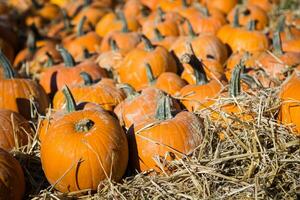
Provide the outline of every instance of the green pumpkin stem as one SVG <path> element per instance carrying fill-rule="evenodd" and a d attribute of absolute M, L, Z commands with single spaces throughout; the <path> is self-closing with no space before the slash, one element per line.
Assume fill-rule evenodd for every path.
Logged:
<path fill-rule="evenodd" d="M 166 120 L 171 119 L 173 118 L 171 110 L 171 100 L 168 96 L 164 95 L 159 99 L 158 104 L 156 111 L 155 118 L 158 120 Z"/>
<path fill-rule="evenodd" d="M 166 14 L 161 8 L 162 7 L 158 7 L 157 10 L 157 14 L 156 21 L 159 22 L 163 22 L 165 17 L 165 13 Z"/>
<path fill-rule="evenodd" d="M 146 72 L 147 78 L 149 83 L 152 84 L 154 83 L 156 79 L 155 78 L 150 64 L 149 63 L 145 63 Z"/>
<path fill-rule="evenodd" d="M 118 52 L 120 49 L 115 40 L 111 38 L 109 38 L 109 42 L 110 48 L 113 50 L 111 51 Z"/>
<path fill-rule="evenodd" d="M 210 15 L 209 11 L 207 7 L 203 7 L 202 10 L 202 12 L 205 17 L 209 17 Z"/>
<path fill-rule="evenodd" d="M 64 27 L 64 28 L 68 33 L 70 31 L 72 27 L 71 26 L 70 20 L 68 15 L 67 14 L 66 10 L 62 9 L 61 12 L 62 12 Z"/>
<path fill-rule="evenodd" d="M 282 32 L 284 31 L 285 27 L 285 23 L 286 17 L 283 15 L 279 17 L 278 22 L 276 29 L 277 31 Z"/>
<path fill-rule="evenodd" d="M 124 33 L 128 33 L 129 31 L 128 24 L 125 16 L 123 12 L 119 11 L 118 13 L 118 17 L 122 24 L 122 29 L 120 30 Z"/>
<path fill-rule="evenodd" d="M 12 79 L 16 77 L 16 72 L 14 71 L 12 66 L 9 60 L 8 59 L 0 49 L 0 67 L 2 67 L 4 72 L 4 78 L 7 79 Z"/>
<path fill-rule="evenodd" d="M 277 55 L 281 55 L 283 54 L 282 45 L 281 36 L 280 38 L 280 33 L 281 32 L 277 31 L 275 33 L 274 31 L 273 39 L 273 43 L 274 53 Z"/>
<path fill-rule="evenodd" d="M 49 52 L 46 52 L 46 54 L 48 58 L 44 65 L 44 67 L 50 67 L 54 65 L 54 61 L 53 58 Z"/>
<path fill-rule="evenodd" d="M 162 35 L 160 31 L 156 28 L 154 30 L 155 38 L 157 41 L 161 41 L 166 37 Z"/>
<path fill-rule="evenodd" d="M 249 23 L 247 25 L 247 30 L 252 31 L 254 31 L 256 26 L 256 21 L 254 20 L 253 20 L 249 21 Z"/>
<path fill-rule="evenodd" d="M 184 8 L 188 8 L 189 6 L 187 0 L 181 0 L 182 4 L 182 5 Z"/>
<path fill-rule="evenodd" d="M 123 90 L 125 92 L 127 99 L 131 99 L 139 95 L 139 93 L 135 91 L 135 90 L 131 85 L 127 84 L 118 84 L 117 86 L 118 88 Z"/>
<path fill-rule="evenodd" d="M 30 53 L 33 54 L 34 54 L 37 48 L 36 45 L 36 39 L 33 31 L 29 31 L 27 39 L 26 44 L 28 48 Z"/>
<path fill-rule="evenodd" d="M 234 12 L 233 25 L 233 27 L 239 27 L 240 26 L 239 21 L 239 10 L 237 7 Z"/>
<path fill-rule="evenodd" d="M 91 76 L 91 75 L 86 72 L 81 72 L 80 75 L 83 79 L 84 80 L 84 84 L 85 86 L 89 86 L 93 84 L 93 80 Z"/>
<path fill-rule="evenodd" d="M 193 38 L 197 36 L 197 35 L 194 30 L 192 26 L 192 25 L 188 19 L 185 19 L 186 23 L 187 23 L 188 31 L 188 35 Z"/>
<path fill-rule="evenodd" d="M 236 96 L 240 95 L 241 89 L 241 76 L 242 68 L 241 64 L 238 64 L 233 70 L 231 77 L 231 79 L 229 85 L 229 93 L 230 97 L 238 97 Z"/>
<path fill-rule="evenodd" d="M 69 88 L 65 85 L 62 90 L 62 92 L 65 98 L 66 105 L 66 109 L 67 113 L 70 113 L 76 111 L 76 103 L 74 98 Z"/>
<path fill-rule="evenodd" d="M 84 15 L 80 20 L 80 21 L 77 27 L 77 37 L 83 36 L 84 34 L 84 24 L 87 19 L 86 15 L 85 17 Z"/>
<path fill-rule="evenodd" d="M 155 47 L 148 38 L 144 35 L 143 36 L 142 34 L 141 39 L 144 44 L 146 52 L 147 51 L 151 51 L 155 50 Z"/>
<path fill-rule="evenodd" d="M 204 68 L 203 63 L 198 59 L 194 53 L 193 48 L 192 50 L 192 46 L 190 43 L 186 45 L 188 46 L 187 47 L 188 53 L 184 54 L 180 59 L 181 62 L 184 63 L 191 65 L 193 67 L 196 83 L 196 85 L 203 85 L 208 83 L 209 82 L 205 71 Z"/>
<path fill-rule="evenodd" d="M 61 46 L 57 46 L 57 49 L 61 55 L 63 59 L 64 63 L 66 67 L 74 67 L 75 65 L 75 61 L 71 54 L 64 48 Z"/>

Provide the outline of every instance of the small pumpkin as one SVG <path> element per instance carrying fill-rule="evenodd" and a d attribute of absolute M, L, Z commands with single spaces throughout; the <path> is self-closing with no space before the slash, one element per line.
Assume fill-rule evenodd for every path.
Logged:
<path fill-rule="evenodd" d="M 106 179 L 116 181 L 120 181 L 126 170 L 128 159 L 128 146 L 126 137 L 122 129 L 117 120 L 104 110 L 96 107 L 82 110 L 78 110 L 69 90 L 65 86 L 64 91 L 67 101 L 67 113 L 58 120 L 53 120 L 42 140 L 41 147 L 41 161 L 44 172 L 49 182 L 54 185 L 56 189 L 64 193 L 69 192 L 87 189 L 96 190 L 100 182 Z"/>
<path fill-rule="evenodd" d="M 182 111 L 176 114 L 171 113 L 171 107 L 169 97 L 164 97 L 160 99 L 156 112 L 155 119 L 150 122 L 146 122 L 136 126 L 132 126 L 128 133 L 129 137 L 130 153 L 130 163 L 139 171 L 144 171 L 152 169 L 159 172 L 166 169 L 162 163 L 158 163 L 155 158 L 159 161 L 162 159 L 170 160 L 179 159 L 189 154 L 200 145 L 203 139 L 203 125 L 200 119 L 195 115 L 186 111 Z"/>

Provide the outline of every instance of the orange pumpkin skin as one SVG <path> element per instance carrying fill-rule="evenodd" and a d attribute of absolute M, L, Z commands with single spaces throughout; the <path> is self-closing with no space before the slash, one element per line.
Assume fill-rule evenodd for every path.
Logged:
<path fill-rule="evenodd" d="M 90 86 L 79 86 L 81 85 L 70 87 L 70 89 L 76 102 L 89 102 L 94 103 L 99 105 L 106 110 L 113 111 L 114 108 L 121 102 L 125 99 L 125 95 L 124 94 L 121 90 L 117 89 L 115 85 L 110 81 L 106 79 L 102 80 L 98 83 Z M 54 109 L 60 109 L 64 108 L 65 104 L 65 100 L 62 91 L 58 91 L 55 95 L 53 101 L 53 105 Z"/>
<path fill-rule="evenodd" d="M 234 19 L 234 15 L 236 11 L 236 9 L 239 9 L 239 21 L 240 25 L 246 26 L 251 20 L 255 20 L 256 22 L 256 26 L 255 26 L 257 30 L 263 30 L 268 24 L 268 17 L 266 12 L 262 9 L 261 8 L 254 5 L 247 5 L 249 6 L 241 7 L 237 7 L 230 12 L 227 17 L 230 23 L 232 23 Z"/>
<path fill-rule="evenodd" d="M 58 120 L 53 122 L 49 128 L 47 133 L 43 139 L 41 145 L 41 160 L 43 169 L 48 180 L 52 185 L 61 179 L 54 187 L 62 192 L 79 191 L 79 190 L 88 189 L 96 190 L 100 182 L 106 178 L 110 178 L 114 181 L 119 181 L 122 177 L 126 169 L 128 160 L 128 146 L 126 137 L 117 120 L 106 112 L 101 109 L 88 109 L 77 111 L 67 114 Z M 87 130 L 74 128 L 84 123 L 92 123 L 92 127 L 89 125 Z"/>
<path fill-rule="evenodd" d="M 284 85 L 282 85 L 281 91 L 279 95 L 282 102 L 279 113 L 278 118 L 283 124 L 293 124 L 294 126 L 294 134 L 298 136 L 300 136 L 300 105 L 299 103 L 300 99 L 300 95 L 298 91 L 299 89 L 300 84 L 300 80 L 299 75 L 295 72 L 290 78 Z"/>
<path fill-rule="evenodd" d="M 15 112 L 8 110 L 4 109 L 0 109 L 0 119 L 1 123 L 0 130 L 0 148 L 5 149 L 3 150 L 9 151 L 13 149 L 15 147 L 20 147 L 27 144 L 28 142 L 28 138 L 32 133 L 32 131 L 28 122 L 19 114 Z M 17 145 L 16 143 L 17 140 Z"/>
<path fill-rule="evenodd" d="M 111 50 L 111 48 L 109 42 L 111 39 L 115 40 L 116 43 L 120 50 L 125 54 L 136 47 L 140 42 L 140 37 L 138 33 L 134 32 L 129 32 L 116 31 L 109 33 L 103 38 L 100 48 L 101 51 L 104 52 Z"/>
<path fill-rule="evenodd" d="M 137 125 L 145 121 L 153 120 L 158 103 L 158 102 L 163 96 L 163 92 L 160 90 L 154 87 L 147 87 L 141 91 L 141 94 L 136 94 L 135 96 L 131 97 L 130 96 L 118 105 L 115 107 L 114 112 L 117 116 L 121 124 L 128 128 L 132 125 Z M 173 101 L 173 107 L 179 109 L 179 104 L 175 101 Z M 140 105 L 138 106 L 135 105 Z"/>
<path fill-rule="evenodd" d="M 281 1 L 279 0 L 248 0 L 247 3 L 247 4 L 252 5 L 253 5 L 257 6 L 261 8 L 267 12 L 272 10 L 276 5 L 277 4 Z"/>
<path fill-rule="evenodd" d="M 202 85 L 188 85 L 184 87 L 180 90 L 180 96 L 182 104 L 186 107 L 188 111 L 192 112 L 197 111 L 199 111 L 208 107 L 214 103 L 213 99 L 217 97 L 220 93 L 222 89 L 222 84 L 219 82 L 213 79 L 214 80 L 209 81 L 209 83 Z"/>
<path fill-rule="evenodd" d="M 33 101 L 39 112 L 42 113 L 48 108 L 49 104 L 48 98 L 45 92 L 41 86 L 33 81 L 28 79 L 19 79 L 0 79 L 0 85 L 1 89 L 0 91 L 2 95 L 0 98 L 0 109 L 8 109 L 19 113 L 27 119 L 31 119 L 31 102 Z"/>
<path fill-rule="evenodd" d="M 134 87 L 138 91 L 148 85 L 148 81 L 145 67 L 145 63 L 149 63 L 152 69 L 154 76 L 157 77 L 164 72 L 176 72 L 177 70 L 176 63 L 174 59 L 170 53 L 164 48 L 160 46 L 153 47 L 151 43 L 151 47 L 145 47 L 144 49 L 140 48 L 136 48 L 129 52 L 125 57 L 122 62 L 119 63 L 117 71 L 119 77 L 120 83 L 127 83 Z"/>
<path fill-rule="evenodd" d="M 25 192 L 25 183 L 24 174 L 22 169 L 18 161 L 6 151 L 0 148 L 0 199 L 20 200 L 23 199 L 23 196 Z"/>
<path fill-rule="evenodd" d="M 294 39 L 286 41 L 282 43 L 282 50 L 285 52 L 296 52 L 300 53 L 300 38 L 298 39 Z"/>
<path fill-rule="evenodd" d="M 176 95 L 180 90 L 182 88 L 186 85 L 187 85 L 186 81 L 185 81 L 179 77 L 176 73 L 168 72 L 164 72 L 156 79 L 155 86 L 156 87 L 170 95 Z"/>
<path fill-rule="evenodd" d="M 154 157 L 166 158 L 168 160 L 179 159 L 186 155 L 190 153 L 197 147 L 200 145 L 203 139 L 203 131 L 202 133 L 203 126 L 202 122 L 193 114 L 189 112 L 184 111 L 177 114 L 174 118 L 161 121 L 154 121 L 155 124 L 147 128 L 143 129 L 148 123 L 139 125 L 141 126 L 134 127 L 134 131 L 130 137 L 129 144 L 132 142 L 136 147 L 130 155 L 136 169 L 140 171 L 144 171 L 148 170 L 153 169 L 159 172 L 162 170 L 155 162 Z"/>
<path fill-rule="evenodd" d="M 91 53 L 99 51 L 102 39 L 94 32 L 89 32 L 81 36 L 77 37 L 73 40 L 72 40 L 65 45 L 67 50 L 69 51 L 76 60 L 82 59 L 83 57 L 83 50 L 85 49 L 89 51 Z"/>
<path fill-rule="evenodd" d="M 105 35 L 113 31 L 117 31 L 122 29 L 123 25 L 121 21 L 122 20 L 118 20 L 116 14 L 111 12 L 103 16 L 99 21 L 96 26 L 96 32 L 99 36 L 104 37 L 105 37 Z M 128 28 L 131 31 L 137 31 L 139 27 L 139 25 L 137 19 L 134 17 L 130 17 L 132 18 L 126 17 Z"/>
<path fill-rule="evenodd" d="M 226 14 L 230 12 L 234 6 L 238 4 L 238 0 L 225 0 L 227 1 L 221 0 L 200 0 L 205 5 L 209 8 L 215 8 L 220 10 Z"/>
<path fill-rule="evenodd" d="M 107 74 L 105 70 L 99 67 L 96 63 L 89 60 L 86 60 L 73 67 L 67 67 L 63 65 L 65 64 L 60 64 L 52 67 L 44 71 L 40 76 L 40 83 L 41 85 L 45 90 L 47 94 L 53 94 L 58 90 L 62 89 L 62 88 L 65 84 L 69 86 L 77 84 L 83 83 L 83 81 L 80 75 L 81 72 L 86 72 L 90 74 L 92 76 L 93 80 L 97 80 L 102 78 L 103 77 L 107 77 Z"/>

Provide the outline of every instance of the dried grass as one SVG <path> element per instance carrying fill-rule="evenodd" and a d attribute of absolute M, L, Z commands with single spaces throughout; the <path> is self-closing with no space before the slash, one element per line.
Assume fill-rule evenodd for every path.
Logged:
<path fill-rule="evenodd" d="M 173 174 L 163 173 L 159 174 L 153 173 L 141 173 L 127 177 L 120 183 L 113 183 L 109 181 L 105 181 L 100 184 L 97 192 L 85 191 L 84 195 L 78 193 L 62 194 L 54 190 L 48 185 L 41 168 L 39 157 L 39 143 L 36 136 L 29 146 L 13 152 L 20 161 L 25 171 L 27 183 L 27 194 L 30 199 L 70 199 L 74 198 L 83 199 L 295 199 L 299 198 L 300 193 L 300 140 L 292 134 L 291 127 L 283 126 L 277 123 L 276 116 L 280 103 L 277 97 L 278 93 L 278 89 L 262 89 L 256 95 L 244 93 L 237 99 L 220 99 L 213 109 L 217 110 L 220 106 L 229 101 L 241 102 L 239 106 L 254 114 L 254 120 L 246 122 L 236 118 L 233 114 L 225 117 L 233 119 L 225 124 L 222 119 L 212 121 L 207 112 L 197 113 L 204 118 L 205 127 L 205 135 L 203 143 L 193 152 L 182 160 L 178 160 L 168 163 L 168 168 L 173 170 Z M 219 138 L 220 132 L 224 133 L 226 139 L 222 142 Z"/>

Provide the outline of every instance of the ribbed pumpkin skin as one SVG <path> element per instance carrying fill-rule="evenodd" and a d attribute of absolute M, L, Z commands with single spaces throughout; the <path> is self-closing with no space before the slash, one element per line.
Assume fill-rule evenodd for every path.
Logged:
<path fill-rule="evenodd" d="M 7 200 L 21 200 L 23 197 L 25 190 L 25 184 L 24 175 L 21 167 L 17 160 L 10 155 L 9 153 L 4 150 L 0 148 L 0 199 Z"/>
<path fill-rule="evenodd" d="M 117 120 L 101 109 L 88 109 L 81 111 L 75 111 L 64 116 L 59 120 L 52 123 L 48 130 L 48 132 L 43 139 L 41 146 L 41 160 L 43 169 L 48 180 L 52 184 L 62 178 L 57 184 L 55 188 L 62 192 L 76 191 L 86 189 L 96 190 L 99 182 L 107 178 L 106 175 L 115 181 L 119 181 L 123 175 L 126 169 L 128 160 L 128 146 L 126 137 Z M 86 132 L 77 132 L 74 126 L 82 120 L 91 120 L 95 123 L 90 130 Z"/>
<path fill-rule="evenodd" d="M 65 84 L 69 86 L 76 84 L 78 84 L 83 83 L 83 79 L 80 75 L 81 72 L 85 72 L 89 73 L 94 81 L 100 79 L 104 77 L 108 77 L 106 71 L 93 62 L 89 60 L 87 60 L 73 67 L 65 67 L 64 64 L 59 64 L 61 65 L 54 66 L 43 72 L 40 77 L 40 83 L 45 90 L 47 94 L 52 94 L 61 89 Z"/>
<path fill-rule="evenodd" d="M 166 154 L 170 152 L 175 153 L 176 158 L 180 158 L 185 155 L 193 151 L 197 147 L 201 144 L 203 137 L 203 131 L 202 133 L 203 126 L 202 122 L 193 114 L 189 112 L 184 111 L 177 114 L 174 118 L 160 122 L 157 124 L 143 130 L 137 133 L 138 130 L 142 128 L 148 124 L 143 124 L 139 126 L 134 128 L 134 132 L 130 139 L 130 147 L 132 148 L 132 152 L 130 153 L 131 159 L 135 163 L 135 168 L 141 171 L 145 171 L 151 169 L 155 169 L 156 171 L 160 171 L 160 169 L 156 164 L 152 157 L 159 156 L 165 158 Z M 169 155 L 166 159 L 170 159 Z"/>
<path fill-rule="evenodd" d="M 186 85 L 188 84 L 176 74 L 171 72 L 164 72 L 158 77 L 156 81 L 155 86 L 168 94 L 173 95 L 177 94 L 180 90 L 182 88 Z"/>
<path fill-rule="evenodd" d="M 0 120 L 1 124 L 0 129 L 0 148 L 2 148 L 8 151 L 12 150 L 16 145 L 15 142 L 15 135 L 16 137 L 16 141 L 18 141 L 18 145 L 21 146 L 26 145 L 28 142 L 28 136 L 32 134 L 29 123 L 19 114 L 5 109 L 0 109 Z"/>
<path fill-rule="evenodd" d="M 283 85 L 280 93 L 280 97 L 282 101 L 282 103 L 278 117 L 279 120 L 285 124 L 294 124 L 295 126 L 295 134 L 299 136 L 300 136 L 300 92 L 299 94 L 300 79 L 298 75 L 294 74 L 289 81 L 288 81 Z"/>
<path fill-rule="evenodd" d="M 110 83 L 105 83 L 101 81 L 101 82 L 92 86 L 78 86 L 70 87 L 70 89 L 74 97 L 75 101 L 79 103 L 82 102 L 90 102 L 98 104 L 103 108 L 106 110 L 113 111 L 114 108 L 121 102 L 125 99 L 125 96 L 123 92 Z M 65 103 L 65 99 L 63 93 L 59 90 L 54 97 L 53 102 L 53 107 L 56 109 L 60 109 L 64 107 Z"/>
<path fill-rule="evenodd" d="M 128 128 L 133 124 L 137 125 L 138 124 L 145 121 L 153 120 L 155 114 L 159 99 L 163 97 L 163 92 L 160 90 L 156 88 L 152 87 L 147 87 L 149 88 L 144 89 L 140 95 L 131 99 L 126 99 L 117 106 L 114 110 L 114 111 L 121 123 L 122 125 L 123 123 L 126 128 Z M 179 106 L 174 100 L 174 108 L 179 108 Z"/>
<path fill-rule="evenodd" d="M 49 105 L 48 98 L 45 92 L 41 86 L 33 81 L 28 79 L 19 79 L 0 79 L 0 109 L 8 109 L 19 113 L 27 119 L 31 119 L 31 113 L 30 98 L 32 97 L 39 112 L 43 113 Z"/>
<path fill-rule="evenodd" d="M 122 62 L 120 62 L 117 69 L 120 80 L 120 82 L 129 84 L 137 90 L 139 90 L 148 85 L 148 81 L 146 73 L 145 63 L 149 63 L 152 69 L 154 76 L 157 77 L 164 72 L 177 72 L 176 62 L 168 51 L 162 47 L 158 46 L 152 51 L 148 51 L 144 49 L 140 48 L 134 49 L 127 54 Z"/>

